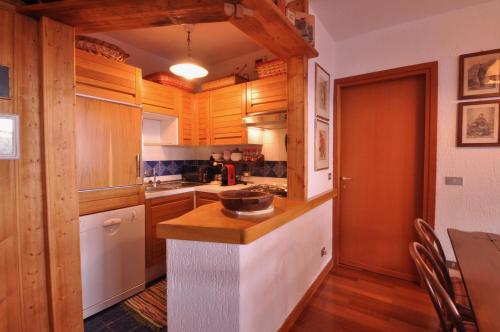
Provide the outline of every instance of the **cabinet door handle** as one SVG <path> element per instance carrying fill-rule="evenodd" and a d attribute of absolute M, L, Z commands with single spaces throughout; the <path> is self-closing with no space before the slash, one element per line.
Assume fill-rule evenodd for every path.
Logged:
<path fill-rule="evenodd" d="M 141 173 L 140 175 L 141 169 L 141 164 L 140 166 L 141 160 L 141 156 L 139 152 L 136 156 L 136 163 L 137 177 L 141 177 Z"/>

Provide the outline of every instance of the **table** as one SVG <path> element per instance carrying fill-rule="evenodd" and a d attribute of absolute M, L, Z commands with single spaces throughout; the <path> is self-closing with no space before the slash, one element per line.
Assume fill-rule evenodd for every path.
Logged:
<path fill-rule="evenodd" d="M 448 229 L 448 233 L 450 238 L 472 307 L 476 320 L 478 328 L 480 332 L 496 332 L 500 331 L 500 235 L 496 234 L 480 232 L 466 232 L 454 229 Z"/>

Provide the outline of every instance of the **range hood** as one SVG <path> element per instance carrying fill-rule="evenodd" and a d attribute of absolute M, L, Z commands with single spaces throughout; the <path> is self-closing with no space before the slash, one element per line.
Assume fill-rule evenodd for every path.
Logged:
<path fill-rule="evenodd" d="M 287 127 L 287 115 L 286 111 L 279 111 L 279 112 L 259 114 L 260 113 L 256 113 L 250 116 L 244 117 L 242 118 L 242 122 L 244 126 L 248 127 L 252 127 L 266 129 L 279 129 Z"/>

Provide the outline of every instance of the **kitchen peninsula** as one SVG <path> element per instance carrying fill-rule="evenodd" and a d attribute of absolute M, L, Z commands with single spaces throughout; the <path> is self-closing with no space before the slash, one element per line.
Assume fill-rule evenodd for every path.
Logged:
<path fill-rule="evenodd" d="M 324 231 L 332 215 L 332 198 L 336 195 L 333 190 L 307 201 L 300 201 L 274 197 L 274 214 L 252 219 L 233 216 L 225 213 L 220 202 L 204 205 L 177 218 L 157 224 L 157 236 L 167 240 L 167 310 L 169 317 L 169 328 L 181 331 L 196 331 L 200 330 L 221 331 L 274 331 L 283 326 L 306 291 L 298 285 L 308 285 L 318 278 L 317 271 L 327 271 L 331 266 L 331 254 L 329 245 L 332 234 Z M 271 291 L 273 295 L 273 301 L 264 300 Z M 307 232 L 308 237 L 300 236 Z M 316 268 L 310 269 L 311 263 Z"/>

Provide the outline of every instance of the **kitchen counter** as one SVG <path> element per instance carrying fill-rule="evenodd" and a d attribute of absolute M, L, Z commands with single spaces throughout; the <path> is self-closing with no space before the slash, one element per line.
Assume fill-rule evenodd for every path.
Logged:
<path fill-rule="evenodd" d="M 195 192 L 197 191 L 202 192 L 213 193 L 217 193 L 228 190 L 238 190 L 243 189 L 250 186 L 258 184 L 286 184 L 286 179 L 277 178 L 257 177 L 251 177 L 250 182 L 246 185 L 240 184 L 229 186 L 223 186 L 216 184 L 208 184 L 198 185 L 194 186 L 175 189 L 169 189 L 153 192 L 145 192 L 145 198 L 148 199 L 172 195 L 189 192 Z"/>
<path fill-rule="evenodd" d="M 273 202 L 275 209 L 272 214 L 266 216 L 256 217 L 247 217 L 235 216 L 224 212 L 220 202 L 205 205 L 195 209 L 177 218 L 162 222 L 157 225 L 157 237 L 162 238 L 171 239 L 238 244 L 248 244 L 265 235 L 321 204 L 335 197 L 337 191 L 330 191 L 326 193 L 307 201 L 297 201 L 276 197 Z M 220 190 L 221 186 L 214 186 L 208 185 L 195 187 L 194 190 Z M 229 189 L 237 189 L 238 186 L 222 187 Z"/>

